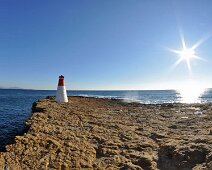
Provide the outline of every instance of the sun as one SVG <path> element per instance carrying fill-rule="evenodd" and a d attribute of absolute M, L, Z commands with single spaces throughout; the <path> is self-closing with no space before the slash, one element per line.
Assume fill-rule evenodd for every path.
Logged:
<path fill-rule="evenodd" d="M 193 49 L 189 49 L 185 48 L 187 49 L 183 49 L 180 53 L 181 58 L 185 60 L 192 60 L 190 59 L 195 58 L 195 51 Z"/>
<path fill-rule="evenodd" d="M 181 50 L 170 49 L 168 49 L 172 52 L 178 55 L 179 59 L 174 63 L 174 67 L 175 67 L 181 63 L 181 62 L 185 61 L 187 65 L 189 71 L 191 74 L 191 60 L 196 59 L 205 61 L 205 60 L 198 56 L 196 53 L 195 49 L 200 45 L 207 39 L 201 39 L 191 47 L 189 49 L 186 45 L 184 38 L 184 37 L 181 33 L 181 40 L 182 46 Z"/>
<path fill-rule="evenodd" d="M 184 49 L 178 52 L 179 53 L 179 57 L 180 57 L 175 64 L 175 66 L 179 64 L 180 62 L 184 60 L 185 62 L 186 60 L 186 63 L 190 73 L 191 73 L 191 60 L 194 59 L 201 59 L 201 58 L 195 55 L 195 50 L 192 48 L 188 48 L 185 46 L 182 48 Z"/>

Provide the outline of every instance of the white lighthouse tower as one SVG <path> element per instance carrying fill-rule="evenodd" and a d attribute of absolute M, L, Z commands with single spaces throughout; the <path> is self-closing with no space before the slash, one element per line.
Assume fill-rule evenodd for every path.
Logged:
<path fill-rule="evenodd" d="M 56 102 L 60 103 L 64 102 L 68 102 L 68 99 L 65 85 L 64 81 L 64 77 L 62 74 L 60 77 L 59 75 L 58 88 L 57 86 L 56 98 Z"/>

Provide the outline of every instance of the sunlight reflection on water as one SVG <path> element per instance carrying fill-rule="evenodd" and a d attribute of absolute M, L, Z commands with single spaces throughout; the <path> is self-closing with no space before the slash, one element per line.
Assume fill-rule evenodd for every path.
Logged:
<path fill-rule="evenodd" d="M 180 98 L 180 102 L 185 103 L 201 103 L 201 99 L 200 98 L 205 91 L 205 88 L 204 88 L 197 86 L 188 86 L 181 88 L 177 90 L 179 92 Z"/>

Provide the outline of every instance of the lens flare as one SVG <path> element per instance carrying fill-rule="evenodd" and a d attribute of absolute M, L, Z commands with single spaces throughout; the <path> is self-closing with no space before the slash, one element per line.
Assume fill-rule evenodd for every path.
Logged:
<path fill-rule="evenodd" d="M 190 73 L 192 72 L 191 67 L 191 60 L 196 59 L 200 60 L 205 61 L 204 59 L 196 55 L 195 49 L 199 47 L 207 38 L 201 39 L 191 47 L 189 49 L 186 45 L 186 42 L 185 42 L 183 34 L 180 34 L 182 46 L 182 50 L 170 49 L 168 50 L 178 55 L 179 59 L 175 62 L 173 66 L 174 68 L 178 65 L 183 61 L 185 61 L 187 65 L 187 67 Z"/>

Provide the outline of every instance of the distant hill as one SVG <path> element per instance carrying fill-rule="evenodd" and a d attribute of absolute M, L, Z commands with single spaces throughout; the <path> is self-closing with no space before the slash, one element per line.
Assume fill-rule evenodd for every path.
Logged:
<path fill-rule="evenodd" d="M 16 87 L 11 87 L 9 88 L 7 89 L 22 89 L 24 88 Z"/>
<path fill-rule="evenodd" d="M 17 87 L 0 87 L 0 89 L 15 89 L 13 90 L 18 89 L 23 90 L 23 88 Z"/>

